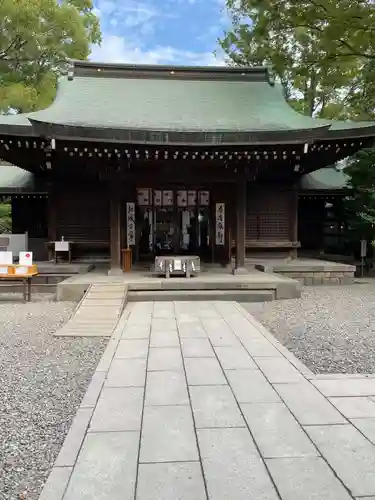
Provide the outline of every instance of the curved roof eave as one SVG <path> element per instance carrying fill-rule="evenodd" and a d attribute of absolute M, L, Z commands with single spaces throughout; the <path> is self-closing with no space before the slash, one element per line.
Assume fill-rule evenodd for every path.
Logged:
<path fill-rule="evenodd" d="M 28 136 L 33 135 L 32 125 L 28 119 L 28 114 L 24 113 L 23 114 L 5 115 L 0 115 L 0 134 L 4 135 L 21 136 Z"/>
<path fill-rule="evenodd" d="M 341 191 L 347 189 L 349 178 L 343 171 L 331 166 L 331 167 L 322 168 L 308 174 L 302 176 L 299 183 L 299 189 L 306 191 Z"/>
<path fill-rule="evenodd" d="M 301 115 L 291 108 L 284 99 L 280 85 L 271 83 L 266 67 L 248 68 L 163 66 L 101 64 L 90 61 L 72 61 L 73 71 L 59 80 L 55 99 L 48 108 L 30 113 L 15 115 L 0 115 L 0 135 L 27 136 L 45 136 L 97 141 L 107 141 L 152 144 L 233 145 L 295 143 L 352 138 L 375 138 L 375 122 L 330 121 Z"/>
<path fill-rule="evenodd" d="M 104 127 L 100 128 L 81 125 L 66 125 L 42 122 L 34 119 L 30 119 L 34 129 L 39 135 L 75 140 L 90 140 L 100 142 L 120 142 L 129 144 L 180 145 L 225 146 L 238 145 L 290 143 L 299 144 L 324 138 L 328 130 L 327 126 L 312 129 L 267 131 L 257 130 L 244 131 L 222 130 L 213 131 L 209 130 L 198 131 L 194 130 L 160 130 L 117 128 Z"/>

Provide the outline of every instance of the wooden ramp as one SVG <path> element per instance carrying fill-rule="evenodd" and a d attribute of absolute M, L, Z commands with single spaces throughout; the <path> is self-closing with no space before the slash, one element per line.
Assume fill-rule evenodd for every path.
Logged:
<path fill-rule="evenodd" d="M 127 287 L 125 283 L 107 283 L 102 284 L 91 284 L 72 316 L 65 325 L 54 334 L 56 336 L 65 336 L 110 337 L 124 309 L 126 303 Z"/>

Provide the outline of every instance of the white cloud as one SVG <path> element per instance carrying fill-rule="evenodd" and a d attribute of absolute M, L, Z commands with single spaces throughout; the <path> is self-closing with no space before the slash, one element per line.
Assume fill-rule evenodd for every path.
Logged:
<path fill-rule="evenodd" d="M 155 29 L 158 25 L 160 31 L 161 24 L 166 20 L 176 18 L 176 10 L 167 2 L 155 3 L 155 0 L 95 0 L 95 11 L 101 21 L 103 34 L 101 47 L 93 47 L 90 59 L 99 62 L 112 62 L 136 64 L 138 63 L 151 64 L 196 65 L 224 65 L 223 58 L 214 56 L 210 51 L 197 52 L 186 49 L 178 49 L 169 44 L 152 42 Z M 172 0 L 174 4 L 185 2 L 191 5 L 200 0 Z M 213 27 L 209 34 L 210 37 L 215 38 Z M 212 0 L 216 2 L 225 0 Z M 187 47 L 189 43 L 187 39 Z"/>
<path fill-rule="evenodd" d="M 145 49 L 140 45 L 133 43 L 122 37 L 113 35 L 104 35 L 101 47 L 93 47 L 90 59 L 99 62 L 125 63 L 134 64 L 163 64 L 186 65 L 200 65 L 205 66 L 220 65 L 224 65 L 224 60 L 219 57 L 217 58 L 210 52 L 204 52 L 198 53 L 186 50 L 180 50 L 170 46 L 156 46 L 149 49 Z"/>
<path fill-rule="evenodd" d="M 174 18 L 174 14 L 156 9 L 156 7 L 147 1 L 125 0 L 95 0 L 95 13 L 101 20 L 104 30 L 106 22 L 114 26 L 114 20 L 116 23 L 116 27 L 125 29 L 129 31 L 135 30 L 138 36 L 142 36 L 151 35 L 154 31 L 155 24 L 161 19 Z"/>

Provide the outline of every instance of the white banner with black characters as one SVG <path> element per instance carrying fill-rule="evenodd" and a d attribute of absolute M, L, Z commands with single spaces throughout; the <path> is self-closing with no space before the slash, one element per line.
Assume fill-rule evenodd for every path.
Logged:
<path fill-rule="evenodd" d="M 127 202 L 126 205 L 126 211 L 127 233 L 127 243 L 128 247 L 136 245 L 135 244 L 135 203 L 131 202 Z"/>
<path fill-rule="evenodd" d="M 221 245 L 222 247 L 225 243 L 225 203 L 216 203 L 216 226 L 215 241 L 216 245 Z"/>

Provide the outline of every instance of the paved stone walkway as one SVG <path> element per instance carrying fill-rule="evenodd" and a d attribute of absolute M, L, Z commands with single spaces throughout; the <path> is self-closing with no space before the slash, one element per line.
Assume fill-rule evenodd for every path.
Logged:
<path fill-rule="evenodd" d="M 232 302 L 165 302 L 161 303 L 135 303 L 128 307 L 112 337 L 90 385 L 40 499 L 40 500 L 323 500 L 375 499 L 375 378 L 370 376 L 315 376 L 300 363 L 240 306 Z"/>

